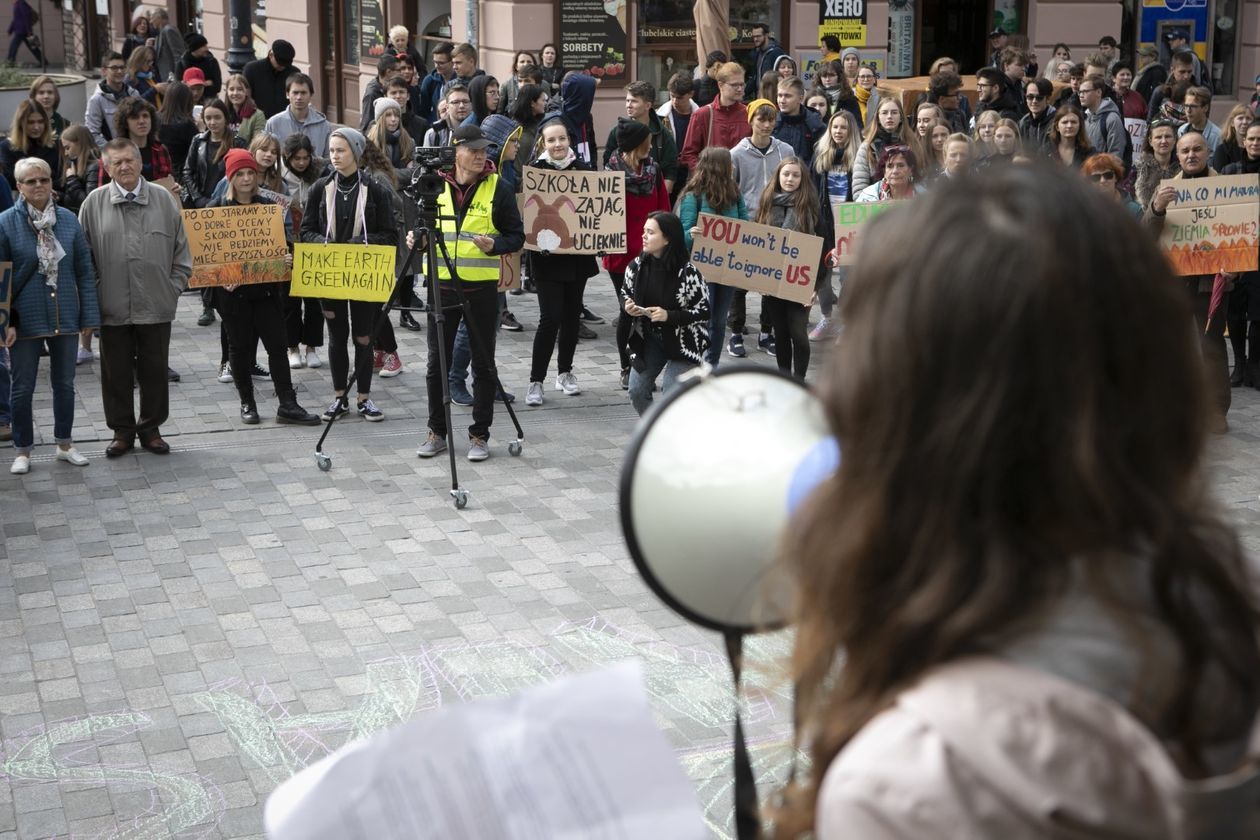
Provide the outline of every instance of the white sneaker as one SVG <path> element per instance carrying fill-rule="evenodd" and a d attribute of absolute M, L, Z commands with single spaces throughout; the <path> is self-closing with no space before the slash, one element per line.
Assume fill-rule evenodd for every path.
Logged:
<path fill-rule="evenodd" d="M 543 383 L 536 381 L 531 381 L 528 388 L 525 400 L 526 406 L 541 406 L 544 401 L 544 392 Z"/>
<path fill-rule="evenodd" d="M 309 368 L 321 368 L 322 362 L 316 348 L 308 348 L 306 352 L 306 366 Z"/>
<path fill-rule="evenodd" d="M 81 345 L 77 348 L 76 357 L 76 365 L 94 361 L 95 357 L 93 351 L 85 348 Z"/>
<path fill-rule="evenodd" d="M 230 362 L 226 362 L 222 365 L 218 380 L 221 383 L 231 383 L 234 381 L 233 374 L 231 369 Z"/>
<path fill-rule="evenodd" d="M 573 396 L 581 394 L 581 389 L 572 371 L 560 374 L 557 378 L 555 388 L 563 392 L 568 396 Z"/>
<path fill-rule="evenodd" d="M 295 350 L 290 350 L 287 355 L 289 368 L 292 369 L 299 369 L 303 367 L 303 363 L 299 351 Z"/>
<path fill-rule="evenodd" d="M 79 452 L 73 445 L 70 449 L 64 450 L 58 447 L 55 456 L 56 460 L 66 462 L 76 466 L 85 466 L 89 464 L 89 460 Z"/>
<path fill-rule="evenodd" d="M 19 475 L 28 474 L 30 467 L 30 459 L 28 455 L 20 454 L 16 456 L 10 469 L 10 473 L 14 475 Z"/>

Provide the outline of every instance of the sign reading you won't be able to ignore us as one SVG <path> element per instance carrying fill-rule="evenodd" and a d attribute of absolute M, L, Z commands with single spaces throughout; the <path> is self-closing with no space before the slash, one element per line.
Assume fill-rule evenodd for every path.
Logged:
<path fill-rule="evenodd" d="M 811 302 L 824 241 L 819 237 L 757 223 L 701 213 L 698 218 L 699 234 L 693 237 L 691 260 L 706 281 L 747 289 L 805 305 Z"/>

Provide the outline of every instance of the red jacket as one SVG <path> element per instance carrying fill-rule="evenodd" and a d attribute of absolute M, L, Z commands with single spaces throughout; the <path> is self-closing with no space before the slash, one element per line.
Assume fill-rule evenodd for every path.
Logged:
<path fill-rule="evenodd" d="M 656 211 L 671 211 L 671 206 L 668 193 L 665 187 L 663 176 L 658 174 L 655 190 L 649 195 L 636 195 L 626 191 L 626 202 L 627 253 L 622 254 L 611 254 L 603 258 L 603 267 L 611 273 L 624 273 L 628 265 L 641 253 L 643 228 L 649 214 Z"/>
<path fill-rule="evenodd" d="M 695 110 L 689 122 L 679 161 L 689 169 L 694 169 L 701 151 L 709 145 L 732 149 L 744 138 L 751 136 L 751 128 L 747 116 L 746 106 L 740 101 L 730 106 L 722 107 L 717 101 Z"/>

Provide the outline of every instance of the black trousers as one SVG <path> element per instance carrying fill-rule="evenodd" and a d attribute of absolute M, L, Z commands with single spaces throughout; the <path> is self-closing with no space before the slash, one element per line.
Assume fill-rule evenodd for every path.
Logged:
<path fill-rule="evenodd" d="M 334 391 L 346 392 L 350 365 L 347 343 L 354 335 L 354 359 L 357 393 L 365 395 L 370 393 L 373 370 L 373 350 L 370 338 L 374 321 L 381 311 L 381 304 L 372 302 L 337 300 L 324 300 L 321 304 L 329 331 L 329 340 L 328 354 Z"/>
<path fill-rule="evenodd" d="M 632 318 L 624 312 L 625 295 L 623 291 L 625 272 L 609 272 L 611 277 L 618 300 L 618 318 L 616 328 L 616 340 L 621 370 L 627 370 L 630 366 L 630 358 L 628 344 L 631 331 Z"/>
<path fill-rule="evenodd" d="M 497 288 L 495 282 L 465 283 L 463 287 L 469 310 L 469 340 L 473 375 L 473 421 L 469 428 L 470 436 L 487 439 L 493 419 L 497 374 L 495 359 L 496 328 L 499 316 Z M 429 308 L 426 312 L 428 324 L 427 339 L 428 354 L 426 375 L 429 415 L 428 428 L 443 438 L 447 433 L 437 329 L 433 310 Z M 445 315 L 442 333 L 445 357 L 449 363 L 453 352 L 457 330 L 465 315 L 455 289 L 442 284 L 439 288 L 439 303 Z"/>
<path fill-rule="evenodd" d="M 744 334 L 746 325 L 746 298 L 748 293 L 747 289 L 736 289 L 732 302 L 728 322 L 732 334 Z M 773 326 L 767 310 L 773 306 L 768 303 L 770 297 L 762 295 L 762 306 L 759 316 L 759 324 L 760 332 L 765 333 L 771 332 Z"/>
<path fill-rule="evenodd" d="M 167 419 L 169 411 L 169 385 L 167 377 L 171 324 L 167 322 L 158 324 L 107 326 L 100 327 L 100 372 L 105 420 L 116 437 L 132 441 L 138 437 L 143 442 L 160 435 L 159 427 Z M 134 385 L 139 387 L 140 415 L 136 418 Z"/>
<path fill-rule="evenodd" d="M 225 300 L 219 308 L 228 334 L 231 366 L 234 373 L 234 380 L 241 402 L 254 402 L 254 387 L 250 372 L 254 363 L 257 343 L 261 340 L 268 357 L 272 380 L 278 397 L 283 401 L 293 390 L 291 375 L 288 365 L 282 294 L 277 290 L 275 294 L 247 299 L 237 298 L 231 293 L 224 293 Z"/>
<path fill-rule="evenodd" d="M 540 317 L 533 345 L 530 378 L 530 382 L 541 382 L 545 379 L 558 336 L 559 340 L 557 371 L 560 375 L 571 371 L 577 342 L 586 280 L 557 280 L 538 277 L 535 281 L 537 292 Z"/>
<path fill-rule="evenodd" d="M 776 342 L 776 360 L 780 370 L 791 373 L 803 380 L 806 374 L 810 359 L 811 351 L 808 339 L 808 315 L 811 307 L 763 294 L 762 303 L 762 314 L 768 311 Z"/>
<path fill-rule="evenodd" d="M 1226 304 L 1224 302 L 1208 327 L 1207 322 L 1211 293 L 1198 291 L 1199 277 L 1185 280 L 1187 293 L 1191 296 L 1195 321 L 1200 337 L 1206 381 L 1218 414 L 1224 418 L 1232 403 L 1232 392 L 1229 379 L 1230 374 L 1224 334 L 1227 320 Z"/>
<path fill-rule="evenodd" d="M 320 300 L 316 298 L 290 297 L 287 284 L 284 288 L 284 310 L 287 345 L 294 349 L 300 344 L 310 347 L 323 347 L 324 325 L 324 317 L 320 307 Z"/>

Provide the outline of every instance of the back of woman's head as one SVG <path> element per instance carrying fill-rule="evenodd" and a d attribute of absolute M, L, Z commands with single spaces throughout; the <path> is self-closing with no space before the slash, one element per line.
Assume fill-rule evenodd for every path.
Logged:
<path fill-rule="evenodd" d="M 159 113 L 163 125 L 169 126 L 184 120 L 191 120 L 193 104 L 193 96 L 190 88 L 181 81 L 168 84 Z"/>
<path fill-rule="evenodd" d="M 530 83 L 521 86 L 512 108 L 511 118 L 519 124 L 524 125 L 534 122 L 537 118 L 533 113 L 534 103 L 544 92 L 541 85 Z"/>
<path fill-rule="evenodd" d="M 964 176 L 883 214 L 867 227 L 841 303 L 845 328 L 819 389 L 843 455 L 839 470 L 807 501 L 783 552 L 798 581 L 798 632 L 794 663 L 799 699 L 812 727 L 818 778 L 839 749 L 901 690 L 936 665 L 978 651 L 1028 627 L 1062 596 L 1076 567 L 1091 581 L 1127 574 L 1149 582 L 1152 609 L 1179 646 L 1157 653 L 1179 670 L 1175 684 L 1150 687 L 1160 700 L 1140 716 L 1193 758 L 1209 725 L 1237 725 L 1236 706 L 1204 700 L 1202 673 L 1218 668 L 1248 717 L 1255 712 L 1260 674 L 1255 615 L 1236 538 L 1207 498 L 1199 471 L 1209 417 L 1199 341 L 1184 294 L 1148 232 L 1075 174 L 1034 165 L 989 170 L 983 180 Z"/>
<path fill-rule="evenodd" d="M 734 179 L 731 154 L 728 149 L 715 146 L 709 146 L 702 150 L 698 158 L 695 170 L 690 176 L 685 189 L 700 198 L 706 199 L 713 210 L 719 213 L 732 210 L 738 202 L 740 195 L 738 186 Z"/>

